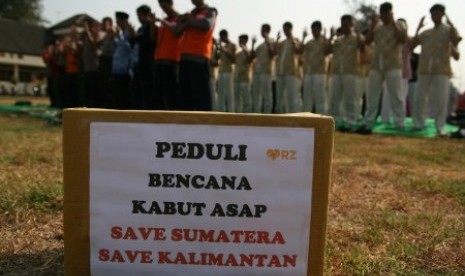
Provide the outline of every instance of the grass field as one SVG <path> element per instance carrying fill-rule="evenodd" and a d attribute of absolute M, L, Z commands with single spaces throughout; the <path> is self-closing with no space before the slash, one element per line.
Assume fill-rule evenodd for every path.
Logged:
<path fill-rule="evenodd" d="M 329 212 L 326 263 L 326 273 L 332 275 L 465 275 L 465 142 L 445 139 L 420 139 L 374 136 L 365 137 L 345 134 L 336 134 L 335 151 Z M 0 275 L 61 275 L 63 271 L 63 240 L 62 207 L 63 203 L 62 170 L 62 138 L 61 127 L 51 126 L 40 120 L 0 114 Z"/>

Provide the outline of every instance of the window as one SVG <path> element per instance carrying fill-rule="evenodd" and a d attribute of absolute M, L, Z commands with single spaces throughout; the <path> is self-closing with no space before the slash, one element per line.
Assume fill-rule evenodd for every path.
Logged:
<path fill-rule="evenodd" d="M 44 69 L 35 67 L 20 66 L 19 69 L 19 81 L 25 83 L 29 83 L 35 80 L 40 80 L 40 76 L 43 76 L 44 74 Z"/>
<path fill-rule="evenodd" d="M 13 66 L 1 65 L 0 66 L 0 81 L 5 81 L 9 82 L 12 81 L 13 75 L 14 75 L 14 71 Z"/>
<path fill-rule="evenodd" d="M 30 71 L 20 71 L 19 74 L 19 81 L 24 83 L 28 83 L 32 81 L 32 72 Z"/>

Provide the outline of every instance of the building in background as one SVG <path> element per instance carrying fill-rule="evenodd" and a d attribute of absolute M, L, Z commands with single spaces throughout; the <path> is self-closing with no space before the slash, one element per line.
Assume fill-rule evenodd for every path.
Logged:
<path fill-rule="evenodd" d="M 0 19 L 0 94 L 11 94 L 15 95 L 28 94 L 33 95 L 44 94 L 45 65 L 42 59 L 42 51 L 44 43 L 44 36 L 46 32 L 46 28 L 21 22 L 4 19 Z"/>
<path fill-rule="evenodd" d="M 55 41 L 56 39 L 66 35 L 70 34 L 71 27 L 75 25 L 80 33 L 84 31 L 84 25 L 87 20 L 90 19 L 93 21 L 98 21 L 87 14 L 83 14 L 78 14 L 68 18 L 54 25 L 47 29 L 45 40 L 46 43 Z"/>
<path fill-rule="evenodd" d="M 48 29 L 44 27 L 6 19 L 0 19 L 0 95 L 45 95 L 45 79 L 46 69 L 42 57 L 42 53 L 45 45 L 57 39 L 70 33 L 70 30 L 73 25 L 78 27 L 79 32 L 84 31 L 84 22 L 89 18 L 94 19 L 86 14 L 78 14 L 62 21 L 52 26 Z"/>

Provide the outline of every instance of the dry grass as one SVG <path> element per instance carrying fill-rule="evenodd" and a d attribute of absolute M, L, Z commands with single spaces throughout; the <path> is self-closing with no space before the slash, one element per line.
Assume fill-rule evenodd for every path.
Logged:
<path fill-rule="evenodd" d="M 341 275 L 465 275 L 465 174 L 462 170 L 465 166 L 465 142 L 442 139 L 410 139 L 374 136 L 362 137 L 347 135 L 337 135 L 328 230 L 327 270 L 330 274 Z"/>
<path fill-rule="evenodd" d="M 48 127 L 43 121 L 20 118 L 10 117 L 0 114 L 0 222 L 0 275 L 49 275 L 60 274 L 62 270 L 63 235 L 62 214 L 62 167 L 61 128 Z"/>
<path fill-rule="evenodd" d="M 337 134 L 329 217 L 326 265 L 326 273 L 334 275 L 465 275 L 465 143 L 461 141 L 452 141 L 445 139 L 411 139 L 375 136 L 367 137 Z M 45 122 L 26 118 L 15 118 L 0 114 L 0 232 L 0 275 L 61 275 L 63 270 L 62 178 L 61 128 L 48 126 Z"/>

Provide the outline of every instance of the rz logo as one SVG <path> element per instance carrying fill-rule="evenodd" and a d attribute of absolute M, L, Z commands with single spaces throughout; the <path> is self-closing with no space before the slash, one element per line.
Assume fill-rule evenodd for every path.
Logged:
<path fill-rule="evenodd" d="M 273 149 L 269 149 L 266 154 L 268 158 L 274 161 L 279 160 L 297 160 L 297 152 L 294 150 L 287 150 Z"/>

